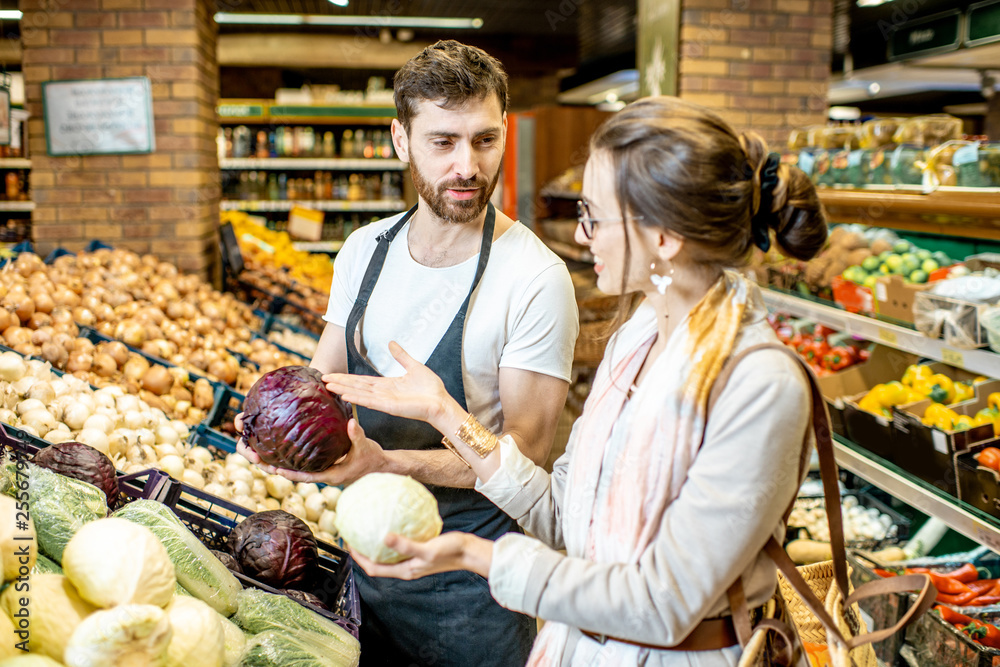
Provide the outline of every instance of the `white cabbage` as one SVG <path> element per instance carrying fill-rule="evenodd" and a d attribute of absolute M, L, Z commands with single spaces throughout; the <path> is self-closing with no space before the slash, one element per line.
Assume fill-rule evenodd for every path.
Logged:
<path fill-rule="evenodd" d="M 224 654 L 223 667 L 240 667 L 247 642 L 247 638 L 243 631 L 234 623 L 220 614 L 216 615 L 220 621 L 223 632 Z"/>
<path fill-rule="evenodd" d="M 378 563 L 396 563 L 405 559 L 402 555 L 385 545 L 384 540 L 389 533 L 395 533 L 416 541 L 427 541 L 440 534 L 442 525 L 436 500 L 427 488 L 410 477 L 387 473 L 372 473 L 355 482 L 342 492 L 337 504 L 336 527 L 343 539 L 356 551 Z"/>
<path fill-rule="evenodd" d="M 174 567 L 164 546 L 150 529 L 119 518 L 104 518 L 84 525 L 67 544 L 63 554 L 62 568 L 84 599 L 100 607 L 110 607 L 122 604 L 149 604 L 164 608 L 173 597 L 177 582 Z"/>
<path fill-rule="evenodd" d="M 168 667 L 222 667 L 224 655 L 224 636 L 219 614 L 205 603 L 193 597 L 175 597 L 166 610 L 173 633 L 168 649 Z"/>
<path fill-rule="evenodd" d="M 134 604 L 123 604 L 110 609 L 94 612 L 77 626 L 70 638 L 64 656 L 65 666 L 72 667 L 165 667 L 172 631 L 167 615 L 160 607 L 154 605 Z"/>
<path fill-rule="evenodd" d="M 54 574 L 33 574 L 30 578 L 30 586 L 19 592 L 16 586 L 9 586 L 0 597 L 0 615 L 12 619 L 26 619 L 27 627 L 23 628 L 28 634 L 28 648 L 30 652 L 43 654 L 56 660 L 61 660 L 69 637 L 77 625 L 97 608 L 81 598 L 72 584 L 65 576 Z"/>

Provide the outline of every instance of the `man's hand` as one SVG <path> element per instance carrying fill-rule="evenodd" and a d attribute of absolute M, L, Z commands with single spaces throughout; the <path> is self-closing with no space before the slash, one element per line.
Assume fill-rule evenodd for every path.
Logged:
<path fill-rule="evenodd" d="M 313 482 L 331 485 L 348 485 L 367 474 L 384 470 L 387 463 L 385 452 L 378 443 L 366 437 L 363 430 L 354 418 L 348 422 L 348 434 L 352 442 L 351 450 L 326 471 L 312 473 L 279 468 L 262 463 L 259 456 L 240 438 L 237 444 L 237 452 L 269 474 L 277 474 L 295 482 Z M 237 430 L 242 432 L 241 424 L 238 420 Z"/>
<path fill-rule="evenodd" d="M 459 570 L 468 570 L 487 578 L 492 558 L 493 542 L 468 533 L 454 532 L 447 532 L 426 542 L 417 542 L 395 534 L 388 534 L 384 543 L 409 559 L 402 562 L 389 565 L 376 563 L 351 549 L 350 553 L 356 562 L 371 576 L 411 580 L 438 573 Z"/>
<path fill-rule="evenodd" d="M 322 377 L 329 391 L 339 394 L 347 402 L 399 417 L 422 421 L 437 426 L 436 421 L 448 407 L 459 407 L 449 394 L 440 378 L 426 366 L 415 360 L 395 342 L 389 342 L 389 351 L 406 372 L 401 377 L 378 377 L 344 374 L 329 374 Z"/>

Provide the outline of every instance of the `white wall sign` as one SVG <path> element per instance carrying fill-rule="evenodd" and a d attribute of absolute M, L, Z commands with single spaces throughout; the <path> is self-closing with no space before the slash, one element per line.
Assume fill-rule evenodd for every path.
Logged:
<path fill-rule="evenodd" d="M 54 156 L 104 154 L 124 154 L 149 153 L 155 150 L 151 87 L 148 76 L 116 79 L 51 81 L 42 83 L 42 92 L 48 154 Z"/>

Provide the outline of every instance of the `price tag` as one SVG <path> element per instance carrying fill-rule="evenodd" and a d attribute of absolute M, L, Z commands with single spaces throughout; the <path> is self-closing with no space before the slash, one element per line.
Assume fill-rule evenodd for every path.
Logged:
<path fill-rule="evenodd" d="M 934 428 L 931 432 L 933 448 L 939 453 L 947 455 L 949 451 L 946 433 Z"/>
<path fill-rule="evenodd" d="M 893 331 L 883 328 L 879 328 L 878 333 L 878 338 L 883 342 L 891 346 L 894 346 L 898 344 L 898 340 L 896 335 Z"/>
<path fill-rule="evenodd" d="M 964 355 L 960 352 L 947 348 L 942 348 L 942 361 L 950 365 L 960 367 L 964 367 Z"/>
<path fill-rule="evenodd" d="M 1000 534 L 988 528 L 978 525 L 975 527 L 976 541 L 977 541 L 993 550 L 995 552 L 1000 553 Z"/>

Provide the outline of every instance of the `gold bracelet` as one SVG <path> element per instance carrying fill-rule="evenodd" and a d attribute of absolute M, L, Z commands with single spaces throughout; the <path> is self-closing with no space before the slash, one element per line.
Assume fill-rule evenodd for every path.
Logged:
<path fill-rule="evenodd" d="M 456 436 L 461 440 L 481 458 L 486 458 L 497 446 L 499 442 L 497 436 L 484 427 L 475 417 L 474 415 L 470 414 L 467 420 L 460 426 L 456 432 Z"/>
<path fill-rule="evenodd" d="M 446 437 L 442 437 L 442 444 L 453 453 L 454 453 L 457 458 L 462 461 L 463 464 L 470 469 L 473 467 L 467 462 L 458 451 L 454 444 Z"/>

